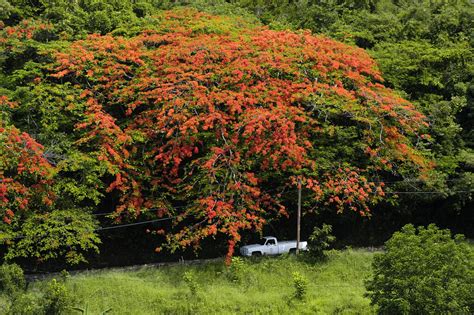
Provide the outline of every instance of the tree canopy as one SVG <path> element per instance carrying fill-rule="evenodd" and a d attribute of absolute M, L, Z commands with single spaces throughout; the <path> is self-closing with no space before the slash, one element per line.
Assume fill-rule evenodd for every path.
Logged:
<path fill-rule="evenodd" d="M 364 50 L 306 31 L 274 31 L 245 19 L 214 16 L 188 8 L 158 13 L 133 27 L 112 32 L 61 39 L 62 26 L 39 20 L 26 20 L 2 30 L 1 41 L 4 50 L 2 79 L 8 89 L 3 98 L 1 136 L 10 140 L 0 147 L 2 159 L 8 159 L 8 168 L 2 171 L 2 213 L 11 235 L 19 235 L 28 216 L 64 210 L 89 214 L 101 203 L 113 204 L 116 222 L 144 217 L 173 219 L 171 226 L 153 232 L 164 237 L 164 245 L 172 250 L 189 246 L 198 247 L 203 238 L 226 235 L 229 259 L 243 230 L 260 231 L 265 223 L 288 213 L 285 191 L 301 180 L 310 197 L 308 204 L 325 206 L 340 212 L 347 210 L 370 216 L 371 206 L 388 197 L 383 182 L 387 178 L 429 178 L 434 165 L 426 148 L 430 141 L 427 118 L 409 102 L 383 84 L 382 76 L 375 63 Z M 88 245 L 81 248 L 94 248 L 91 230 L 77 230 Z M 34 247 L 35 243 L 26 237 L 15 248 Z M 43 197 L 19 199 L 16 194 L 23 194 L 27 190 Z M 60 220 L 75 221 L 56 215 Z M 82 243 L 71 245 L 79 250 Z M 71 257 L 81 260 L 74 251 Z M 25 203 L 32 206 L 25 211 Z"/>

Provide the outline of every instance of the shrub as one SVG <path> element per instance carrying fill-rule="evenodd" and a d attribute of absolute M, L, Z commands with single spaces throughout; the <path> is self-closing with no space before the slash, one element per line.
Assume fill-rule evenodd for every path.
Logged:
<path fill-rule="evenodd" d="M 227 275 L 228 279 L 234 282 L 240 283 L 243 279 L 243 276 L 245 276 L 247 267 L 244 260 L 240 257 L 232 257 L 231 265 L 228 267 L 227 271 Z"/>
<path fill-rule="evenodd" d="M 94 230 L 98 227 L 97 222 L 90 214 L 72 210 L 55 210 L 50 213 L 38 214 L 34 214 L 26 220 L 22 227 L 22 234 L 25 236 L 17 242 L 11 245 L 6 256 L 7 259 L 12 259 L 20 257 L 30 259 L 36 259 L 37 262 L 44 262 L 52 260 L 60 261 L 64 261 L 71 265 L 87 262 L 85 256 L 86 252 L 94 252 L 98 253 L 100 240 Z"/>
<path fill-rule="evenodd" d="M 183 276 L 183 280 L 185 281 L 188 286 L 189 289 L 192 296 L 196 296 L 199 287 L 195 276 L 192 272 L 186 271 Z"/>
<path fill-rule="evenodd" d="M 298 272 L 293 272 L 292 277 L 293 275 L 293 283 L 295 291 L 294 294 L 294 298 L 301 300 L 305 298 L 307 291 L 308 282 L 306 278 Z"/>
<path fill-rule="evenodd" d="M 51 280 L 42 294 L 34 294 L 26 292 L 26 283 L 23 271 L 17 264 L 4 264 L 0 266 L 0 293 L 6 297 L 7 305 L 1 309 L 7 314 L 32 314 L 36 315 L 41 314 L 55 315 L 64 313 L 71 303 L 72 299 L 64 283 L 55 279 Z"/>
<path fill-rule="evenodd" d="M 335 238 L 332 234 L 332 225 L 323 224 L 322 228 L 315 227 L 311 235 L 308 240 L 308 251 L 311 256 L 318 259 L 324 258 L 324 250 L 328 249 L 335 240 Z"/>
<path fill-rule="evenodd" d="M 5 263 L 0 266 L 0 293 L 5 294 L 10 298 L 24 291 L 26 287 L 26 282 L 24 276 L 23 270 L 18 265 L 14 264 L 7 264 Z"/>
<path fill-rule="evenodd" d="M 448 313 L 465 314 L 470 314 L 474 309 L 474 254 L 472 249 L 464 240 L 463 236 L 457 234 L 453 239 L 449 230 L 441 230 L 433 224 L 425 228 L 421 227 L 417 229 L 412 225 L 406 225 L 400 232 L 396 232 L 386 243 L 386 252 L 375 256 L 373 264 L 374 273 L 372 278 L 366 282 L 367 295 L 371 300 L 373 305 L 377 305 L 379 314 L 444 314 Z"/>
<path fill-rule="evenodd" d="M 71 303 L 71 299 L 64 283 L 60 282 L 53 278 L 49 283 L 45 293 L 43 297 L 43 303 L 46 313 L 52 315 L 61 314 L 69 307 Z"/>
<path fill-rule="evenodd" d="M 76 311 L 80 313 L 81 314 L 85 315 L 89 315 L 89 311 L 88 304 L 86 304 L 83 308 L 81 307 L 72 307 L 71 309 Z M 112 308 L 108 308 L 103 311 L 99 312 L 100 315 L 104 315 L 107 314 L 112 311 Z"/>
<path fill-rule="evenodd" d="M 0 266 L 0 294 L 5 297 L 4 302 L 5 302 L 0 309 L 3 313 L 12 315 L 43 314 L 42 303 L 38 302 L 38 297 L 32 294 L 26 292 L 26 282 L 23 270 L 16 264 L 9 264 L 5 263 Z"/>
<path fill-rule="evenodd" d="M 24 293 L 17 296 L 13 302 L 12 300 L 11 306 L 6 314 L 17 315 L 38 315 L 45 314 L 50 315 L 44 312 L 43 306 L 41 302 L 37 296 L 30 293 Z"/>

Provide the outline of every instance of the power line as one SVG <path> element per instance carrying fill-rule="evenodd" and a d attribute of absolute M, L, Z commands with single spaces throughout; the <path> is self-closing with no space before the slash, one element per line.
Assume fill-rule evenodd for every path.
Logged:
<path fill-rule="evenodd" d="M 170 220 L 177 218 L 177 216 L 173 216 L 175 217 L 163 218 L 157 219 L 139 222 L 132 223 L 119 225 L 104 227 L 100 227 L 94 230 L 95 231 L 99 231 L 115 229 L 128 227 L 133 226 L 143 225 L 145 224 L 163 221 Z M 26 238 L 26 236 L 24 235 L 20 235 L 15 237 L 9 238 L 4 238 L 0 239 L 2 241 L 9 240 L 13 240 Z"/>
<path fill-rule="evenodd" d="M 474 193 L 474 190 L 461 190 L 459 191 L 446 191 L 448 192 L 440 191 L 391 191 L 393 192 L 387 191 L 383 193 L 385 194 L 448 194 L 469 193 Z M 91 215 L 95 216 L 99 216 L 113 214 L 117 212 L 113 211 L 112 212 L 100 213 L 94 213 Z M 184 206 L 176 206 L 172 208 L 174 209 L 178 209 L 190 207 L 188 206 L 182 205 Z M 281 191 L 280 194 L 284 195 L 285 194 L 290 194 L 293 193 L 289 191 L 283 192 L 285 191 Z M 264 191 L 264 193 L 266 193 L 273 192 L 280 189 L 270 189 L 272 190 Z M 158 209 L 154 208 L 152 209 L 148 209 L 145 211 L 151 211 L 160 210 Z M 175 218 L 177 217 L 173 217 L 171 218 Z"/>
<path fill-rule="evenodd" d="M 129 227 L 131 226 L 135 226 L 164 221 L 171 220 L 176 218 L 179 216 L 172 216 L 174 217 L 163 218 L 145 221 L 126 224 L 117 225 L 113 226 L 101 227 L 94 230 L 95 231 L 100 231 L 116 229 Z M 460 191 L 452 191 L 448 192 L 434 191 L 403 191 L 387 192 L 383 192 L 386 194 L 445 194 L 469 193 L 474 193 L 474 190 L 464 190 Z M 24 235 L 20 235 L 15 237 L 7 238 L 0 239 L 0 241 L 21 239 L 27 237 Z M 92 215 L 105 215 L 115 213 L 113 212 L 106 213 L 98 213 Z M 183 208 L 188 206 L 179 206 L 173 208 Z"/>
<path fill-rule="evenodd" d="M 95 231 L 99 231 L 115 229 L 127 227 L 140 225 L 157 222 L 168 220 L 171 220 L 177 218 L 177 216 L 173 216 L 175 217 L 163 218 L 146 221 L 132 223 L 119 225 L 105 227 L 101 227 L 97 229 L 95 229 Z"/>
<path fill-rule="evenodd" d="M 396 180 L 392 181 L 374 180 L 370 180 L 363 182 L 361 182 L 361 184 L 366 183 L 377 183 L 390 184 L 405 183 L 407 184 L 424 182 L 426 181 L 419 179 L 410 179 L 408 180 Z M 266 193 L 270 193 L 278 191 L 282 191 L 279 193 L 285 193 L 285 190 L 290 189 L 289 187 L 284 187 L 282 188 L 274 188 L 267 190 L 261 192 Z M 443 180 L 443 182 L 460 182 L 465 180 L 463 179 L 445 179 L 447 180 Z"/>
<path fill-rule="evenodd" d="M 189 206 L 185 205 L 181 205 L 183 206 L 173 206 L 169 208 L 165 207 L 165 206 L 161 208 L 153 208 L 147 209 L 144 211 L 142 212 L 154 211 L 158 210 L 165 209 L 169 210 L 170 208 L 175 209 L 186 208 Z M 97 216 L 103 216 L 111 214 L 113 214 L 117 213 L 116 211 L 113 211 L 109 212 L 97 213 L 93 213 L 90 215 Z"/>
<path fill-rule="evenodd" d="M 414 183 L 425 182 L 425 180 L 417 179 L 408 179 L 410 180 L 405 180 L 389 181 L 385 181 L 381 180 L 377 181 L 366 181 L 369 183 L 408 183 Z M 465 180 L 463 179 L 447 179 L 441 181 L 448 182 L 457 182 Z"/>
<path fill-rule="evenodd" d="M 113 211 L 111 212 L 97 213 L 93 213 L 90 215 L 95 216 L 103 216 L 115 213 L 115 211 Z"/>
<path fill-rule="evenodd" d="M 438 191 L 403 191 L 387 192 L 383 192 L 386 194 L 444 194 L 463 193 L 473 193 L 474 191 L 474 190 L 466 190 L 464 191 L 450 191 L 446 192 Z"/>
<path fill-rule="evenodd" d="M 392 191 L 384 192 L 384 194 L 415 194 L 413 195 L 422 194 L 451 194 L 474 193 L 474 190 L 462 190 L 460 191 L 450 191 L 446 192 L 440 191 Z M 153 220 L 138 222 L 128 224 L 112 226 L 96 229 L 96 231 L 112 229 L 137 225 L 162 221 L 169 220 L 177 218 L 177 216 L 173 216 L 175 217 L 163 218 Z M 96 215 L 102 215 L 116 213 L 114 212 L 108 212 L 110 213 L 105 213 L 93 214 Z M 185 208 L 188 206 L 179 206 L 174 208 Z M 286 194 L 290 194 L 292 192 L 287 191 Z M 156 209 L 147 209 L 152 211 Z"/>
<path fill-rule="evenodd" d="M 445 192 L 441 191 L 403 191 L 383 192 L 386 194 L 446 194 L 466 193 L 470 193 L 474 192 L 474 190 L 462 190 L 458 191 L 449 191 Z M 284 195 L 285 194 L 289 194 L 293 192 L 288 191 L 286 192 L 281 192 L 280 194 Z M 263 191 L 266 193 L 274 191 L 275 190 L 270 190 L 268 191 Z"/>

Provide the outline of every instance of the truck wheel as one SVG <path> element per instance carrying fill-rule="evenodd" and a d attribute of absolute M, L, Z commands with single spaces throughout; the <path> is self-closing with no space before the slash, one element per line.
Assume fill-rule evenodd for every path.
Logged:
<path fill-rule="evenodd" d="M 257 257 L 262 256 L 262 253 L 260 252 L 253 252 L 252 255 L 253 257 Z"/>
<path fill-rule="evenodd" d="M 296 248 L 293 248 L 289 250 L 289 254 L 294 255 L 296 254 Z"/>

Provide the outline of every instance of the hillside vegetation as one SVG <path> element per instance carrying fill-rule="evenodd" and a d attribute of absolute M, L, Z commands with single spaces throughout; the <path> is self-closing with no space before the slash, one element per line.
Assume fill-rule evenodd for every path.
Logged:
<path fill-rule="evenodd" d="M 75 299 L 75 304 L 83 309 L 86 305 L 90 313 L 97 314 L 112 307 L 110 314 L 254 314 L 369 314 L 374 311 L 368 299 L 364 297 L 364 280 L 370 273 L 373 253 L 363 250 L 347 250 L 340 252 L 330 252 L 328 261 L 315 264 L 299 260 L 292 256 L 284 256 L 277 258 L 265 258 L 254 261 L 245 260 L 237 267 L 226 268 L 222 261 L 205 263 L 198 265 L 183 265 L 159 267 L 145 267 L 132 271 L 115 270 L 105 271 L 82 272 L 67 279 L 66 284 Z M 308 281 L 306 297 L 302 300 L 294 299 L 293 272 L 297 272 Z M 195 280 L 196 292 L 192 293 L 189 282 L 185 280 L 186 276 Z M 42 283 L 35 283 L 31 290 L 42 290 Z"/>

